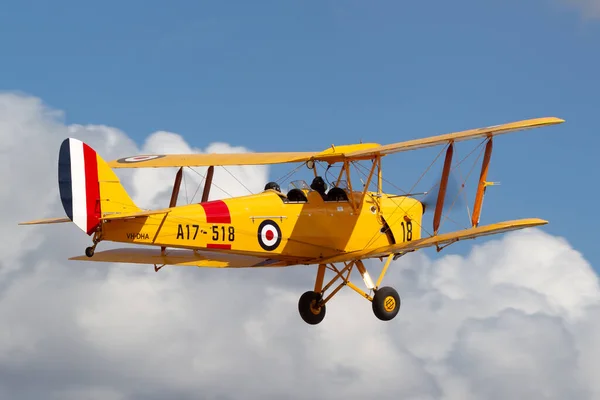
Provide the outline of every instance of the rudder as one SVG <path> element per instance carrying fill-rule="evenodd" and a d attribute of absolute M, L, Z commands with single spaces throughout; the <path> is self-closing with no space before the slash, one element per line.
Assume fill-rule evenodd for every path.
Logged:
<path fill-rule="evenodd" d="M 62 204 L 66 214 L 77 226 L 90 236 L 100 224 L 102 216 L 108 214 L 134 212 L 141 210 L 133 202 L 116 175 L 106 163 L 91 147 L 77 139 L 69 138 L 63 141 L 59 150 L 58 173 L 59 189 Z"/>

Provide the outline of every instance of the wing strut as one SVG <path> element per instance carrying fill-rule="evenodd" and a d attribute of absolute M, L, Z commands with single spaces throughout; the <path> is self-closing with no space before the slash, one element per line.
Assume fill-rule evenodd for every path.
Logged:
<path fill-rule="evenodd" d="M 451 142 L 448 147 L 446 154 L 443 170 L 442 176 L 440 182 L 440 188 L 439 188 L 435 211 L 433 224 L 434 236 L 438 233 L 440 222 L 446 194 L 447 184 L 448 182 L 453 155 L 454 142 Z"/>
<path fill-rule="evenodd" d="M 181 184 L 183 172 L 183 167 L 180 167 L 176 175 L 175 179 L 172 193 L 169 205 L 169 208 L 172 208 L 176 206 L 177 201 Z M 167 246 L 161 246 L 161 254 L 164 255 Z M 157 272 L 161 267 L 157 268 L 155 264 L 155 271 Z M 166 213 L 163 219 L 163 222 L 166 217 Z"/>
<path fill-rule="evenodd" d="M 205 179 L 205 183 L 202 197 L 201 202 L 207 202 L 212 184 L 213 177 L 214 173 L 214 166 L 210 166 L 208 169 L 207 174 Z"/>
<path fill-rule="evenodd" d="M 487 177 L 489 164 L 491 156 L 493 145 L 493 138 L 494 137 L 490 136 L 486 145 L 481 171 L 474 204 L 474 208 L 472 218 L 472 227 L 477 227 L 479 223 L 482 205 L 484 196 L 487 186 L 491 186 L 491 183 L 486 181 Z"/>
<path fill-rule="evenodd" d="M 172 208 L 176 206 L 177 201 L 181 184 L 183 171 L 183 167 L 180 167 L 176 175 L 176 176 L 173 188 L 172 194 L 169 205 L 169 208 Z"/>

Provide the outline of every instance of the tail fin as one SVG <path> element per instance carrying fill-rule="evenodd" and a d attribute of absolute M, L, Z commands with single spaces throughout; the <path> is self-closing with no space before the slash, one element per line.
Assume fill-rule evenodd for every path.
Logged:
<path fill-rule="evenodd" d="M 133 202 L 116 175 L 103 159 L 88 145 L 76 139 L 69 138 L 64 140 L 60 148 L 58 166 L 58 178 L 61 201 L 66 214 L 77 226 L 89 235 L 93 233 L 99 225 L 102 217 L 107 214 L 136 212 L 140 210 Z"/>

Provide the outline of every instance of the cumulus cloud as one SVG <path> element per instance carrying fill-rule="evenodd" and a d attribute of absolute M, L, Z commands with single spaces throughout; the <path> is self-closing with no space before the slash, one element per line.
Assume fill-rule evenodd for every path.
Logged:
<path fill-rule="evenodd" d="M 156 274 L 150 266 L 68 262 L 65 258 L 82 252 L 90 239 L 72 225 L 17 227 L 16 222 L 33 218 L 62 215 L 56 182 L 57 148 L 64 137 L 75 136 L 91 144 L 105 159 L 150 152 L 248 151 L 225 144 L 208 144 L 205 149 L 192 148 L 176 133 L 155 132 L 140 147 L 120 130 L 104 126 L 64 125 L 61 113 L 44 105 L 39 99 L 22 95 L 0 94 L 0 137 L 2 185 L 0 189 L 2 268 L 0 272 L 0 398 L 96 399 L 361 398 L 368 396 L 384 399 L 501 399 L 512 398 L 600 399 L 600 384 L 595 375 L 600 365 L 600 292 L 598 278 L 587 261 L 566 240 L 535 229 L 513 233 L 475 245 L 468 256 L 447 255 L 435 260 L 420 252 L 405 256 L 392 265 L 384 283 L 398 288 L 404 302 L 398 318 L 386 324 L 374 318 L 369 304 L 350 290 L 343 290 L 328 305 L 326 320 L 316 327 L 304 324 L 297 313 L 297 297 L 312 286 L 316 269 L 312 267 L 266 270 L 220 270 L 189 268 L 164 268 Z M 146 206 L 166 206 L 174 170 L 118 171 L 134 198 Z M 267 168 L 241 167 L 230 171 L 252 190 L 259 190 L 269 177 Z M 243 194 L 236 180 L 224 170 L 215 182 L 230 194 Z M 376 275 L 380 265 L 370 261 L 367 265 Z M 188 181 L 191 188 L 202 181 L 199 176 Z"/>

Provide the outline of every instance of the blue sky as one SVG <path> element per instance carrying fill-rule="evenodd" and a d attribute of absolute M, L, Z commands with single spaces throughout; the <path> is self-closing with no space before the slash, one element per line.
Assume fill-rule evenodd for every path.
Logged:
<path fill-rule="evenodd" d="M 503 182 L 501 187 L 491 188 L 485 203 L 482 223 L 522 217 L 542 217 L 552 221 L 545 231 L 566 237 L 596 267 L 600 266 L 600 252 L 594 244 L 598 219 L 595 212 L 598 136 L 594 118 L 598 115 L 600 21 L 590 18 L 570 1 L 548 0 L 485 2 L 472 0 L 447 2 L 337 1 L 244 1 L 210 2 L 106 1 L 99 3 L 69 1 L 5 1 L 0 14 L 0 89 L 22 91 L 42 98 L 48 105 L 65 111 L 66 123 L 97 123 L 119 127 L 141 143 L 147 135 L 159 129 L 180 133 L 194 146 L 203 147 L 218 140 L 260 151 L 319 150 L 328 146 L 365 140 L 386 143 L 539 116 L 557 116 L 568 120 L 564 125 L 503 137 L 496 142 L 489 179 Z M 388 180 L 411 187 L 402 177 L 415 178 L 431 161 L 432 152 L 398 155 L 386 162 Z"/>

